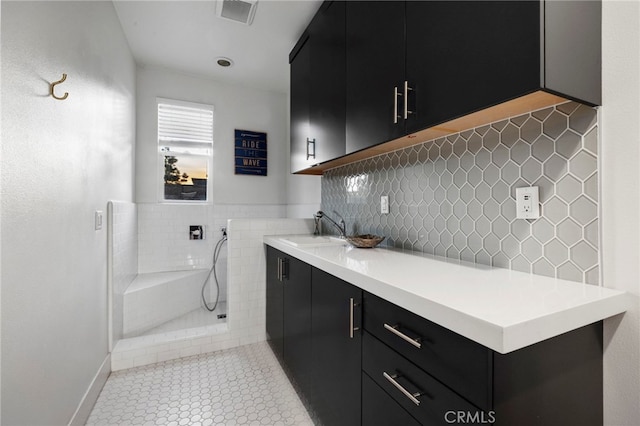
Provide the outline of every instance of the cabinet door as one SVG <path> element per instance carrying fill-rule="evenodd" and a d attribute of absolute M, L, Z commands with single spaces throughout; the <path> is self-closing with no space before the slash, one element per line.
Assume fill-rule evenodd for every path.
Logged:
<path fill-rule="evenodd" d="M 283 362 L 283 286 L 279 276 L 279 263 L 282 258 L 282 253 L 270 246 L 266 246 L 266 327 L 267 339 L 275 355 Z"/>
<path fill-rule="evenodd" d="M 295 47 L 290 60 L 290 136 L 291 173 L 302 170 L 314 164 L 312 159 L 310 162 L 307 158 L 307 139 L 310 135 L 309 113 L 311 95 L 310 91 L 311 85 L 311 49 L 309 41 L 309 36 L 306 32 Z"/>
<path fill-rule="evenodd" d="M 323 424 L 348 426 L 361 424 L 361 309 L 362 290 L 323 271 L 312 268 L 312 319 L 314 383 L 313 405 Z"/>
<path fill-rule="evenodd" d="M 346 131 L 346 152 L 351 153 L 404 135 L 404 124 L 402 119 L 395 117 L 400 113 L 402 100 L 394 95 L 394 87 L 401 93 L 404 81 L 405 47 L 404 19 L 405 9 L 405 2 L 380 1 L 355 1 L 346 3 L 347 24 L 346 111 L 347 118 Z"/>
<path fill-rule="evenodd" d="M 325 162 L 345 155 L 345 54 L 345 2 L 339 1 L 325 2 L 309 27 L 311 49 L 310 87 L 311 99 L 309 115 L 310 119 L 310 135 L 315 141 L 315 157 L 310 161 L 314 164 Z"/>
<path fill-rule="evenodd" d="M 285 365 L 294 381 L 305 396 L 309 397 L 311 388 L 311 361 L 312 357 L 311 348 L 311 266 L 297 259 L 290 257 L 285 257 L 283 283 L 284 291 L 284 312 L 283 331 L 284 337 L 283 348 Z"/>
<path fill-rule="evenodd" d="M 406 125 L 408 134 L 537 90 L 540 86 L 540 5 L 538 1 L 407 1 L 406 6 L 407 46 L 407 80 L 411 89 L 409 101 L 413 113 L 409 115 Z"/>

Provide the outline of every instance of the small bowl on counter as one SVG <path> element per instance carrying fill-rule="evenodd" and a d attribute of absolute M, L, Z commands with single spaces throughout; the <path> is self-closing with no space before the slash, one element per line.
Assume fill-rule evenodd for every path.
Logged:
<path fill-rule="evenodd" d="M 370 234 L 359 235 L 347 236 L 346 239 L 352 246 L 359 248 L 373 248 L 382 242 L 385 238 L 384 236 L 378 236 Z"/>

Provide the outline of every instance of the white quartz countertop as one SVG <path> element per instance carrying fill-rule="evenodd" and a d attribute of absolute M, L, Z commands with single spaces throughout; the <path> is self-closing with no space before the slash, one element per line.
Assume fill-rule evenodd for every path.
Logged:
<path fill-rule="evenodd" d="M 630 300 L 626 293 L 607 288 L 448 259 L 434 256 L 415 254 L 382 248 L 358 249 L 348 245 L 294 246 L 285 241 L 286 236 L 264 236 L 264 243 L 457 333 L 501 353 L 507 353 L 624 312 L 629 308 Z"/>

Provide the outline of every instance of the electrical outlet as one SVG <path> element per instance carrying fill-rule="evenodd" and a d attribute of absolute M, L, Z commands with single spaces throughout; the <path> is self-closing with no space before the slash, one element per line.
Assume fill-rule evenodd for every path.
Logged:
<path fill-rule="evenodd" d="M 520 219 L 536 219 L 540 217 L 539 194 L 539 187 L 535 186 L 536 187 L 528 187 L 516 188 L 516 205 L 517 213 L 516 217 Z"/>
<path fill-rule="evenodd" d="M 385 195 L 382 195 L 380 201 L 380 213 L 383 214 L 389 214 L 389 197 Z"/>

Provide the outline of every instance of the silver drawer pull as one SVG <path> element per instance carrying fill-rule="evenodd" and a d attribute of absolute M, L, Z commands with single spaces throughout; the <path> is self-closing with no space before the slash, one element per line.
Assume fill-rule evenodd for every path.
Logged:
<path fill-rule="evenodd" d="M 277 259 L 277 277 L 278 281 L 282 281 L 282 260 L 279 256 Z"/>
<path fill-rule="evenodd" d="M 418 339 L 414 339 L 406 335 L 398 330 L 399 326 L 397 325 L 391 326 L 385 323 L 384 324 L 384 328 L 388 330 L 393 333 L 407 342 L 420 349 L 421 347 L 421 343 L 419 337 Z"/>
<path fill-rule="evenodd" d="M 400 376 L 396 374 L 390 376 L 387 372 L 383 372 L 383 376 L 394 386 L 399 390 L 416 405 L 420 406 L 420 400 L 416 399 L 422 394 L 419 392 L 413 393 L 413 394 L 406 390 L 403 386 L 398 383 L 395 379 L 399 378 Z"/>
<path fill-rule="evenodd" d="M 349 336 L 352 340 L 354 337 L 354 331 L 358 331 L 360 327 L 354 327 L 354 307 L 358 306 L 359 304 L 354 302 L 354 298 L 350 298 L 350 308 L 349 313 L 350 317 L 349 324 Z"/>
<path fill-rule="evenodd" d="M 398 119 L 402 117 L 398 114 L 398 97 L 402 96 L 402 94 L 398 92 L 398 88 L 396 85 L 394 88 L 394 98 L 393 123 L 396 124 L 398 123 Z"/>

